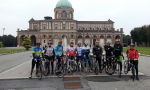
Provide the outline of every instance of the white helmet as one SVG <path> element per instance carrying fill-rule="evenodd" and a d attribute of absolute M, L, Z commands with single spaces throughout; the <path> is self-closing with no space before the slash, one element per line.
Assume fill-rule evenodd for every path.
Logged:
<path fill-rule="evenodd" d="M 88 42 L 83 43 L 87 46 L 88 44 Z"/>
<path fill-rule="evenodd" d="M 77 44 L 81 44 L 81 42 L 79 40 Z"/>

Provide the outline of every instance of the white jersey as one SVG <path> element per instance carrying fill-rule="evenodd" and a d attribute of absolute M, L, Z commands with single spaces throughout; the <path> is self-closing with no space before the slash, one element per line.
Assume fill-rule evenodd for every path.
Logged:
<path fill-rule="evenodd" d="M 54 48 L 52 47 L 48 47 L 44 50 L 46 50 L 46 55 L 51 56 L 53 56 Z"/>

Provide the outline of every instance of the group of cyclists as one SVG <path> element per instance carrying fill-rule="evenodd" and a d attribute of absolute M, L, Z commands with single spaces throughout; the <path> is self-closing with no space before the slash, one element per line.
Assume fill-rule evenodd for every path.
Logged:
<path fill-rule="evenodd" d="M 61 60 L 64 56 L 63 48 L 62 43 L 62 41 L 60 40 L 55 48 L 53 47 L 52 46 L 52 42 L 50 41 L 48 42 L 48 46 L 44 48 L 44 50 L 43 51 L 41 47 L 40 49 L 40 43 L 36 43 L 36 47 L 33 48 L 33 57 L 32 62 L 31 73 L 29 78 L 32 78 L 32 75 L 35 64 L 36 64 L 36 75 L 38 75 L 38 65 L 40 58 L 41 54 L 44 61 L 44 55 L 48 56 L 46 60 L 49 60 L 51 63 L 51 73 L 49 68 L 48 74 L 54 74 L 54 61 L 56 60 L 58 65 L 61 61 Z M 66 58 L 69 62 L 69 71 L 73 70 L 72 65 L 70 64 L 74 63 L 75 59 L 76 59 L 77 64 L 81 58 L 84 62 L 88 62 L 89 67 L 91 67 L 92 66 L 91 61 L 90 47 L 89 47 L 87 42 L 84 43 L 84 46 L 81 46 L 81 42 L 80 41 L 77 43 L 77 47 L 74 47 L 74 42 L 72 41 L 71 40 L 70 45 L 67 49 L 65 54 L 66 56 Z M 114 47 L 111 47 L 111 42 L 107 42 L 107 45 L 104 46 L 105 54 L 106 52 L 105 58 L 108 58 L 109 61 L 111 61 L 113 57 L 117 58 L 120 62 L 120 69 L 122 74 L 122 58 L 121 58 L 123 55 L 123 47 L 120 43 L 120 39 L 116 39 L 116 43 L 115 43 Z M 133 48 L 136 46 L 132 43 L 130 44 L 130 48 L 126 53 L 127 57 L 131 60 L 129 61 L 135 65 L 136 73 L 136 79 L 139 80 L 138 73 L 138 62 L 139 54 L 137 50 Z M 99 41 L 96 41 L 92 51 L 93 55 L 94 58 L 98 61 L 99 67 L 99 73 L 102 73 L 101 66 L 102 65 L 101 63 L 103 52 L 103 48 L 99 45 Z M 92 72 L 92 68 L 91 70 L 88 72 Z M 59 65 L 58 68 L 60 68 Z M 132 76 L 131 78 L 133 78 Z M 86 68 L 86 65 L 85 66 Z M 130 71 L 130 68 L 129 69 Z"/>

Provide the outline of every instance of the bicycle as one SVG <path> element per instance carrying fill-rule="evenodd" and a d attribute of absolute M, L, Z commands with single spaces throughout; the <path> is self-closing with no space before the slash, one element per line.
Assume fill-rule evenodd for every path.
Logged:
<path fill-rule="evenodd" d="M 56 60 L 56 65 L 55 70 L 55 74 L 60 78 L 64 77 L 65 73 L 65 66 L 63 57 L 58 57 L 61 58 L 61 62 L 59 64 L 57 58 Z"/>
<path fill-rule="evenodd" d="M 77 63 L 77 67 L 76 65 L 77 69 L 76 70 L 79 75 L 83 75 L 83 69 L 84 71 L 83 62 L 84 59 L 83 58 L 79 58 L 79 61 Z"/>
<path fill-rule="evenodd" d="M 124 70 L 125 74 L 127 74 L 129 69 L 131 69 L 132 74 L 132 78 L 134 82 L 135 76 L 135 71 L 133 63 L 132 64 L 127 56 L 128 60 L 125 60 L 124 63 Z"/>
<path fill-rule="evenodd" d="M 44 55 L 45 60 L 44 67 L 45 68 L 44 71 L 45 69 L 44 74 L 46 77 L 50 72 L 50 62 L 53 62 L 53 58 L 52 57 L 49 58 L 50 57 L 46 55 Z M 48 58 L 51 59 L 49 61 Z M 48 72 L 49 72 L 49 73 L 48 74 Z"/>
<path fill-rule="evenodd" d="M 42 73 L 43 75 L 42 68 L 42 60 L 40 58 L 39 63 L 38 67 L 39 65 L 38 70 L 38 75 L 37 76 L 40 81 L 42 78 Z M 37 64 L 37 61 L 36 62 Z"/>
<path fill-rule="evenodd" d="M 115 63 L 113 59 L 112 58 L 113 57 L 107 57 L 106 60 L 105 68 L 105 72 L 109 75 L 111 75 L 115 72 L 114 67 L 115 64 L 113 63 Z M 111 62 L 110 60 L 111 59 Z"/>
<path fill-rule="evenodd" d="M 123 63 L 121 62 L 120 62 L 119 58 L 121 57 L 119 56 L 115 57 L 114 56 L 115 64 L 114 62 L 115 67 L 114 65 L 114 71 L 115 71 L 118 64 L 118 69 L 117 67 L 118 72 L 118 76 L 121 77 L 121 72 L 120 63 Z M 124 60 L 124 57 L 123 58 Z"/>

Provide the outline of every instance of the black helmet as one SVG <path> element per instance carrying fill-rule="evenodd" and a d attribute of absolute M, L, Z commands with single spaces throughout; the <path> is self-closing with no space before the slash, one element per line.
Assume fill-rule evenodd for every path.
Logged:
<path fill-rule="evenodd" d="M 70 44 L 74 44 L 74 42 L 72 41 L 70 41 Z"/>
<path fill-rule="evenodd" d="M 51 40 L 50 42 L 49 40 L 48 44 L 52 44 Z"/>
<path fill-rule="evenodd" d="M 36 45 L 41 45 L 40 42 L 37 42 Z"/>

